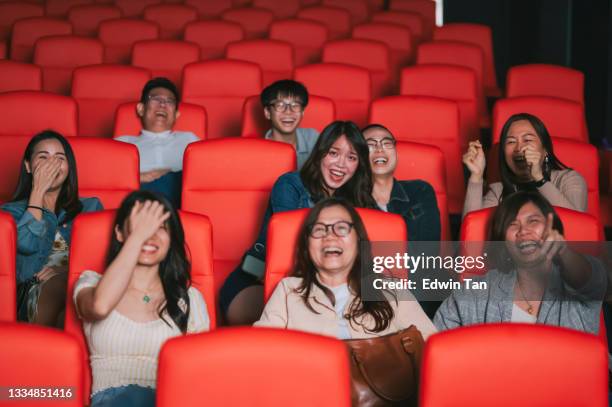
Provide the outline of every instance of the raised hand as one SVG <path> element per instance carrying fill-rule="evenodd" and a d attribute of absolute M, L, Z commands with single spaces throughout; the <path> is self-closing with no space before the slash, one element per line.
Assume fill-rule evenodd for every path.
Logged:
<path fill-rule="evenodd" d="M 531 179 L 534 181 L 538 181 L 542 180 L 543 176 L 541 161 L 542 157 L 542 153 L 534 148 L 535 147 L 531 145 L 527 145 L 520 150 L 524 155 L 526 163 L 529 168 Z"/>
<path fill-rule="evenodd" d="M 547 223 L 542 239 L 541 254 L 546 257 L 543 259 L 548 263 L 552 262 L 555 256 L 563 254 L 567 249 L 566 241 L 563 235 L 557 230 L 553 228 L 553 214 L 549 213 L 547 216 Z"/>
<path fill-rule="evenodd" d="M 132 208 L 128 221 L 127 230 L 127 235 L 135 238 L 144 243 L 155 234 L 155 233 L 164 223 L 170 216 L 170 212 L 166 211 L 162 204 L 160 202 L 147 200 L 143 203 L 137 201 Z"/>
<path fill-rule="evenodd" d="M 62 159 L 56 156 L 52 156 L 42 162 L 32 169 L 32 190 L 44 195 L 52 186 L 61 169 L 62 163 Z"/>
<path fill-rule="evenodd" d="M 484 152 L 481 143 L 478 141 L 470 141 L 467 152 L 463 156 L 463 162 L 467 167 L 471 174 L 470 179 L 472 181 L 478 182 L 482 181 L 485 167 L 486 165 L 486 160 Z"/>

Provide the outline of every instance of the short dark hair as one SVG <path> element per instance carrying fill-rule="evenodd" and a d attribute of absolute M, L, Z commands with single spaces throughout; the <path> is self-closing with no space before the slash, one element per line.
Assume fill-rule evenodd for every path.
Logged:
<path fill-rule="evenodd" d="M 373 123 L 366 126 L 361 129 L 361 133 L 363 134 L 368 130 L 374 129 L 378 129 L 383 130 L 389 133 L 394 140 L 395 140 L 395 136 L 393 134 L 388 128 L 381 124 L 377 123 Z"/>
<path fill-rule="evenodd" d="M 279 97 L 292 97 L 300 100 L 303 106 L 306 107 L 308 103 L 309 99 L 308 91 L 302 83 L 292 80 L 287 79 L 277 81 L 266 87 L 262 92 L 260 96 L 261 103 L 264 108 L 270 105 L 273 101 Z"/>
<path fill-rule="evenodd" d="M 143 88 L 140 101 L 141 103 L 146 104 L 148 100 L 149 93 L 156 88 L 164 88 L 172 92 L 176 100 L 177 109 L 180 102 L 180 94 L 175 84 L 167 78 L 163 77 L 157 77 L 148 81 Z"/>

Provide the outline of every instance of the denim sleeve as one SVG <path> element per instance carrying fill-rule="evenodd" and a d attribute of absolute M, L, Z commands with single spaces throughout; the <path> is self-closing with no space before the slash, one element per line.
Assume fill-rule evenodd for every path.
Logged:
<path fill-rule="evenodd" d="M 28 255 L 33 254 L 40 250 L 41 250 L 41 244 L 49 226 L 45 220 L 44 215 L 41 221 L 35 219 L 33 215 L 23 206 L 18 207 L 11 205 L 6 205 L 1 208 L 12 215 L 16 223 L 17 235 L 17 252 Z"/>
<path fill-rule="evenodd" d="M 283 175 L 278 179 L 274 185 L 271 193 L 270 202 L 272 213 L 293 210 L 303 208 L 304 206 L 302 202 L 306 190 L 302 183 L 298 173 L 293 172 Z"/>
<path fill-rule="evenodd" d="M 429 183 L 423 182 L 420 187 L 420 195 L 422 198 L 424 212 L 419 229 L 420 229 L 420 240 L 425 241 L 439 241 L 441 238 L 441 227 L 440 214 L 435 193 L 432 187 Z"/>

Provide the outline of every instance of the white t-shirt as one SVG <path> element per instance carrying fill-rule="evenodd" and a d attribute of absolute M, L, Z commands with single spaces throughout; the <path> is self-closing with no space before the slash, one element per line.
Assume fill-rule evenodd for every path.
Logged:
<path fill-rule="evenodd" d="M 186 148 L 190 143 L 201 140 L 196 135 L 190 132 L 168 131 L 157 133 L 151 132 L 143 129 L 140 136 L 122 136 L 115 138 L 117 140 L 129 143 L 134 145 L 138 148 L 140 159 L 140 173 L 161 169 L 169 169 L 174 172 L 183 170 L 183 155 Z"/>
<path fill-rule="evenodd" d="M 335 298 L 335 305 L 334 307 L 337 315 L 338 325 L 338 339 L 351 339 L 350 331 L 348 325 L 348 320 L 344 317 L 346 305 L 349 298 L 349 293 L 348 286 L 346 283 L 335 287 L 329 287 L 333 293 Z"/>
<path fill-rule="evenodd" d="M 536 323 L 537 319 L 537 315 L 532 315 L 520 308 L 517 304 L 513 303 L 512 310 L 511 322 L 518 323 Z"/>

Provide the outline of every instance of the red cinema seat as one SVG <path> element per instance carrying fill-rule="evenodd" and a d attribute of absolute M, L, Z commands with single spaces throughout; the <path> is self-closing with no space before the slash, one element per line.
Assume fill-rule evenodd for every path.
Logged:
<path fill-rule="evenodd" d="M 396 141 L 396 148 L 398 161 L 394 176 L 398 180 L 422 180 L 428 182 L 435 191 L 438 209 L 440 214 L 441 236 L 441 241 L 448 241 L 452 240 L 450 228 L 448 202 L 445 160 L 443 151 L 437 146 L 405 141 Z"/>
<path fill-rule="evenodd" d="M 314 6 L 312 7 L 302 8 L 296 16 L 300 19 L 311 20 L 319 22 L 325 25 L 328 29 L 329 39 L 333 40 L 345 38 L 349 37 L 352 28 L 350 12 L 345 9 L 337 7 L 321 6 Z"/>
<path fill-rule="evenodd" d="M 3 60 L 8 58 L 7 42 L 4 40 L 0 40 L 0 60 Z"/>
<path fill-rule="evenodd" d="M 335 104 L 337 120 L 353 120 L 359 127 L 364 126 L 367 122 L 368 111 L 371 99 L 371 79 L 369 71 L 363 68 L 342 64 L 323 63 L 303 66 L 295 69 L 294 74 L 294 79 L 304 84 L 311 94 L 331 98 Z"/>
<path fill-rule="evenodd" d="M 584 74 L 580 71 L 562 66 L 543 64 L 529 64 L 510 67 L 508 71 L 506 85 L 506 93 L 507 97 L 525 96 L 549 96 L 566 99 L 576 102 L 584 106 Z"/>
<path fill-rule="evenodd" d="M 263 38 L 267 37 L 268 30 L 271 23 L 274 19 L 274 15 L 270 10 L 251 7 L 249 8 L 239 8 L 227 10 L 222 13 L 221 18 L 223 20 L 238 23 L 243 28 L 245 35 L 245 39 L 250 39 Z"/>
<path fill-rule="evenodd" d="M 449 330 L 430 337 L 423 355 L 419 398 L 421 407 L 463 406 L 480 407 L 490 406 L 507 407 L 520 405 L 525 407 L 546 406 L 605 406 L 608 402 L 608 353 L 606 347 L 599 338 L 574 330 L 538 324 L 486 324 Z M 469 382 L 487 384 L 476 389 L 457 376 L 458 372 L 469 372 Z M 507 391 L 511 381 L 513 390 Z"/>
<path fill-rule="evenodd" d="M 121 10 L 117 7 L 113 5 L 97 4 L 90 4 L 92 5 L 87 5 L 72 7 L 69 11 L 67 19 L 73 24 L 73 34 L 81 36 L 97 37 L 100 23 L 105 20 L 118 19 L 121 17 Z"/>
<path fill-rule="evenodd" d="M 443 98 L 456 102 L 459 107 L 460 115 L 460 136 L 461 146 L 465 148 L 470 140 L 479 140 L 480 136 L 479 115 L 479 99 L 478 84 L 476 74 L 472 69 L 457 66 L 436 64 L 428 65 L 423 64 L 405 68 L 401 72 L 400 95 L 416 95 Z"/>
<path fill-rule="evenodd" d="M 185 26 L 189 23 L 198 20 L 198 12 L 195 7 L 178 4 L 158 4 L 149 6 L 144 11 L 144 19 L 158 24 L 160 28 L 160 38 L 166 40 L 178 40 L 182 39 Z"/>
<path fill-rule="evenodd" d="M 73 224 L 68 282 L 68 292 L 66 308 L 65 331 L 77 339 L 83 354 L 82 359 L 85 364 L 85 371 L 81 376 L 84 383 L 84 393 L 80 401 L 88 406 L 91 390 L 91 373 L 88 350 L 81 323 L 76 314 L 72 294 L 76 283 L 81 273 L 86 270 L 93 270 L 100 273 L 105 272 L 105 259 L 110 242 L 110 238 L 115 214 L 115 210 L 105 210 L 98 212 L 87 213 L 78 216 Z M 202 293 L 207 305 L 211 330 L 216 327 L 215 294 L 213 289 L 211 224 L 207 217 L 193 213 L 179 212 L 185 233 L 185 239 L 188 249 L 187 253 L 191 256 L 191 272 L 192 284 Z"/>
<path fill-rule="evenodd" d="M 434 40 L 441 40 L 460 41 L 480 46 L 484 53 L 484 83 L 486 96 L 491 97 L 500 97 L 502 92 L 498 86 L 494 57 L 491 28 L 487 25 L 468 23 L 449 23 L 440 27 L 436 27 L 434 31 Z"/>
<path fill-rule="evenodd" d="M 263 80 L 262 86 L 267 86 L 278 80 L 287 79 L 291 79 L 293 75 L 294 63 L 293 49 L 290 43 L 278 40 L 260 39 L 255 40 L 245 40 L 228 44 L 226 50 L 226 58 L 246 61 L 258 64 L 262 70 Z"/>
<path fill-rule="evenodd" d="M 433 32 L 436 25 L 436 2 L 432 0 L 390 0 L 390 11 L 404 11 L 418 14 L 422 17 L 423 23 L 423 39 L 426 41 L 433 39 Z"/>
<path fill-rule="evenodd" d="M 174 339 L 167 342 L 160 353 L 156 406 L 167 407 L 179 404 L 184 406 L 209 405 L 247 405 L 255 407 L 284 406 L 304 407 L 309 406 L 328 406 L 349 407 L 351 402 L 350 368 L 345 344 L 332 338 L 288 330 L 242 327 L 221 330 L 209 333 Z M 177 393 L 177 386 L 184 386 L 185 390 Z M 240 382 L 240 390 L 236 391 L 235 384 Z M 315 358 L 303 357 L 316 354 Z"/>
<path fill-rule="evenodd" d="M 59 330 L 30 324 L 11 322 L 0 322 L 0 334 L 4 345 L 0 351 L 0 363 L 4 368 L 0 374 L 0 381 L 7 386 L 5 399 L 2 404 L 6 406 L 16 406 L 25 405 L 33 407 L 48 406 L 60 406 L 71 407 L 82 406 L 84 390 L 83 381 L 84 362 L 83 357 L 83 351 L 74 337 Z M 9 399 L 11 390 L 15 391 L 22 388 L 37 389 L 39 393 L 39 398 L 33 396 L 26 399 Z M 58 390 L 57 397 L 40 397 L 41 390 L 46 392 Z"/>
<path fill-rule="evenodd" d="M 71 89 L 72 74 L 75 67 L 99 64 L 103 63 L 104 53 L 104 48 L 101 42 L 97 39 L 74 36 L 51 36 L 42 38 L 36 42 L 34 53 L 34 63 L 42 68 L 43 78 L 43 90 L 57 93 L 69 96 Z"/>
<path fill-rule="evenodd" d="M 125 196 L 140 187 L 139 157 L 137 148 L 133 145 L 126 143 L 108 139 L 85 137 L 74 137 L 69 140 L 77 161 L 77 170 L 79 178 L 79 195 L 85 197 L 98 197 L 105 209 L 117 209 Z"/>
<path fill-rule="evenodd" d="M 264 283 L 264 295 L 267 302 L 279 281 L 293 273 L 295 254 L 300 230 L 308 214 L 309 208 L 278 213 L 272 216 L 268 229 L 265 276 Z M 405 241 L 407 236 L 406 225 L 402 216 L 372 209 L 356 208 L 364 224 L 370 241 L 381 241 L 385 242 L 396 241 Z"/>
<path fill-rule="evenodd" d="M 549 133 L 553 137 L 570 139 L 588 143 L 589 137 L 586 128 L 586 122 L 584 114 L 584 109 L 581 104 L 564 99 L 541 96 L 524 96 L 497 100 L 495 104 L 493 110 L 492 138 L 494 143 L 499 142 L 503 126 L 509 117 L 518 113 L 529 113 L 538 117 L 545 125 Z"/>
<path fill-rule="evenodd" d="M 17 249 L 16 244 L 16 228 L 15 223 L 11 215 L 0 210 L 0 240 L 2 243 L 0 246 L 0 321 L 12 322 L 16 321 L 16 253 Z"/>
<path fill-rule="evenodd" d="M 199 21 L 187 24 L 184 34 L 184 40 L 198 45 L 200 49 L 200 60 L 220 59 L 224 58 L 226 45 L 232 42 L 243 40 L 245 36 L 243 28 L 239 24 L 227 21 L 215 20 L 209 21 Z"/>
<path fill-rule="evenodd" d="M 180 115 L 177 120 L 173 128 L 176 131 L 182 131 L 191 132 L 202 139 L 206 139 L 207 132 L 206 127 L 207 121 L 206 110 L 200 106 L 181 102 L 179 106 Z M 113 134 L 114 138 L 125 135 L 139 135 L 142 128 L 141 120 L 136 111 L 137 102 L 129 102 L 120 105 L 117 109 L 115 119 L 115 124 Z"/>
<path fill-rule="evenodd" d="M 42 5 L 34 4 L 29 2 L 17 1 L 9 1 L 5 2 L 0 2 L 0 40 L 10 39 L 12 27 L 17 20 L 34 17 L 42 17 L 44 14 L 44 9 Z"/>
<path fill-rule="evenodd" d="M 4 103 L 4 108 L 0 110 L 0 119 L 3 125 L 0 131 L 0 135 L 17 135 L 30 137 L 37 133 L 46 129 L 52 129 L 67 137 L 77 136 L 77 104 L 73 98 L 50 93 L 35 91 L 14 91 L 0 94 L 0 103 Z"/>
<path fill-rule="evenodd" d="M 471 69 L 475 72 L 477 81 L 477 102 L 479 113 L 479 125 L 483 128 L 490 128 L 490 118 L 487 110 L 487 106 L 483 83 L 484 55 L 481 48 L 475 45 L 454 41 L 431 41 L 420 45 L 417 52 L 417 64 L 443 64 L 459 66 Z"/>
<path fill-rule="evenodd" d="M 213 226 L 215 286 L 220 289 L 229 273 L 237 266 L 246 250 L 256 241 L 273 185 L 279 176 L 295 169 L 296 164 L 295 151 L 291 145 L 272 141 L 255 139 L 237 139 L 210 140 L 189 145 L 184 156 L 182 196 L 182 210 L 205 214 L 209 217 Z M 236 158 L 228 161 L 228 154 Z"/>
<path fill-rule="evenodd" d="M 162 0 L 114 0 L 114 4 L 121 10 L 123 17 L 130 18 L 139 18 L 143 16 L 146 7 L 162 3 Z"/>
<path fill-rule="evenodd" d="M 200 19 L 214 19 L 219 18 L 224 11 L 231 9 L 233 5 L 231 0 L 186 0 L 183 2 L 187 5 L 195 7 L 198 11 Z"/>
<path fill-rule="evenodd" d="M 151 73 L 153 77 L 165 77 L 169 79 L 180 88 L 182 81 L 182 71 L 185 65 L 199 60 L 200 49 L 197 45 L 183 41 L 161 40 L 146 40 L 137 42 L 133 45 L 132 54 L 132 66 L 148 69 Z"/>
<path fill-rule="evenodd" d="M 334 103 L 331 99 L 324 97 L 309 95 L 309 101 L 302 120 L 300 124 L 300 128 L 314 128 L 320 132 L 328 125 L 335 120 L 335 108 Z M 242 137 L 263 137 L 270 128 L 270 122 L 265 118 L 263 108 L 261 104 L 260 97 L 258 95 L 247 98 L 244 105 L 242 119 Z"/>
<path fill-rule="evenodd" d="M 413 35 L 410 29 L 404 26 L 390 22 L 384 23 L 378 23 L 375 22 L 358 25 L 353 28 L 352 37 L 356 39 L 366 39 L 378 41 L 385 43 L 388 47 L 390 51 L 391 61 L 391 68 L 399 84 L 399 70 L 403 67 L 413 63 L 415 59 L 414 42 Z"/>
<path fill-rule="evenodd" d="M 11 39 L 11 59 L 20 62 L 32 62 L 34 53 L 34 47 L 37 40 L 46 36 L 61 35 L 68 35 L 72 34 L 72 27 L 70 23 L 64 20 L 44 17 L 33 17 L 20 20 L 14 23 Z"/>
<path fill-rule="evenodd" d="M 324 45 L 322 59 L 323 63 L 333 63 L 353 65 L 366 69 L 370 72 L 372 88 L 372 100 L 386 95 L 397 94 L 397 88 L 398 82 L 394 76 L 391 68 L 390 49 L 383 43 L 378 41 L 358 39 L 348 39 L 328 42 Z"/>
<path fill-rule="evenodd" d="M 323 0 L 322 5 L 324 6 L 341 8 L 346 10 L 350 13 L 351 17 L 351 25 L 361 24 L 369 20 L 369 6 L 366 0 Z"/>
<path fill-rule="evenodd" d="M 266 9 L 272 12 L 276 19 L 282 19 L 294 17 L 300 9 L 300 0 L 285 0 L 281 1 L 275 0 L 253 0 L 253 6 L 257 8 Z"/>
<path fill-rule="evenodd" d="M 88 5 L 94 4 L 94 0 L 45 0 L 45 15 L 49 17 L 60 18 L 66 18 L 70 9 L 75 6 Z"/>
<path fill-rule="evenodd" d="M 451 214 L 461 213 L 464 202 L 465 191 L 462 162 L 462 149 L 459 134 L 459 111 L 456 103 L 452 101 L 433 97 L 417 96 L 395 96 L 377 100 L 372 103 L 369 122 L 374 123 L 380 123 L 389 129 L 398 141 L 409 141 L 431 145 L 439 147 L 444 154 L 446 173 L 446 189 L 448 196 L 448 206 Z"/>
<path fill-rule="evenodd" d="M 416 45 L 424 41 L 423 25 L 424 26 L 423 18 L 418 14 L 410 12 L 400 11 L 381 11 L 372 15 L 372 22 L 385 24 L 387 23 L 391 23 L 403 26 L 411 31 L 414 40 L 414 44 Z"/>
<path fill-rule="evenodd" d="M 203 62 L 188 64 L 184 70 L 182 94 L 185 102 L 203 106 L 206 110 L 208 118 L 208 138 L 214 138 L 240 135 L 240 130 L 243 104 L 246 98 L 261 92 L 262 74 L 258 65 L 249 62 L 229 60 L 215 60 Z"/>
<path fill-rule="evenodd" d="M 150 78 L 150 73 L 145 69 L 126 66 L 112 65 L 100 65 L 96 66 L 80 67 L 75 69 L 73 77 L 72 96 L 77 101 L 79 109 L 79 136 L 111 137 L 112 133 L 115 111 L 120 104 L 131 101 L 139 100 L 143 86 Z"/>
<path fill-rule="evenodd" d="M 21 136 L 1 135 L 0 140 L 2 147 L 0 150 L 0 173 L 3 175 L 0 178 L 0 202 L 2 203 L 10 201 L 16 189 L 18 179 L 25 150 L 27 145 L 31 139 L 31 135 L 26 136 L 22 135 Z"/>
<path fill-rule="evenodd" d="M 319 22 L 299 19 L 289 19 L 285 20 L 275 21 L 270 25 L 269 38 L 288 42 L 293 46 L 295 66 L 302 66 L 307 64 L 316 63 L 321 61 L 321 51 L 325 43 L 328 39 L 328 30 L 327 26 Z"/>
<path fill-rule="evenodd" d="M 148 21 L 124 18 L 110 20 L 106 20 L 100 23 L 98 36 L 105 48 L 105 53 L 104 62 L 111 64 L 130 64 L 132 48 L 136 42 L 146 40 L 154 40 L 159 38 L 160 27 L 156 23 Z"/>
<path fill-rule="evenodd" d="M 27 90 L 32 90 L 37 91 L 42 90 L 42 69 L 36 65 L 8 60 L 0 60 L 0 93 L 5 92 Z"/>

